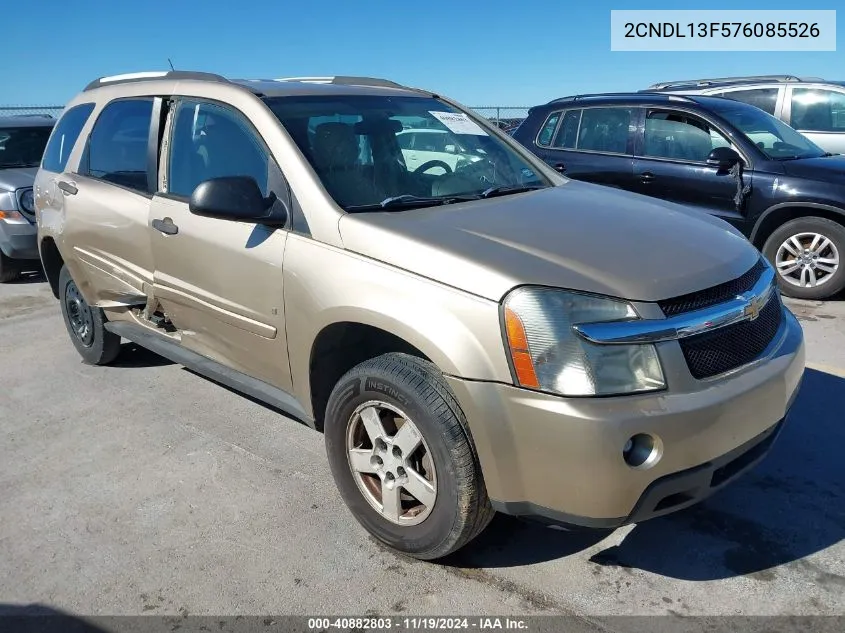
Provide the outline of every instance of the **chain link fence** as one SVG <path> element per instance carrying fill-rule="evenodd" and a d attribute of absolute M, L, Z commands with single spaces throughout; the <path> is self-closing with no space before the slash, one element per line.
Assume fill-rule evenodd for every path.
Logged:
<path fill-rule="evenodd" d="M 508 128 L 522 121 L 527 115 L 528 107 L 504 106 L 480 106 L 471 108 L 472 110 L 503 128 Z M 47 115 L 58 118 L 64 106 L 56 105 L 37 106 L 33 105 L 0 105 L 0 117 L 19 116 Z"/>
<path fill-rule="evenodd" d="M 64 107 L 59 105 L 36 106 L 30 105 L 25 106 L 5 105 L 0 105 L 0 117 L 19 116 L 49 116 L 53 118 L 58 118 Z"/>

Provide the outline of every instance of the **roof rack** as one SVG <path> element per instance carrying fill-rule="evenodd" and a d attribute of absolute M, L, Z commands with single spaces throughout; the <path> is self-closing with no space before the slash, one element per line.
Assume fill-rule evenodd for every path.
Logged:
<path fill-rule="evenodd" d="M 649 91 L 640 91 L 638 92 L 627 92 L 605 93 L 584 94 L 574 95 L 559 98 L 549 101 L 547 105 L 564 102 L 573 101 L 577 101 L 591 98 L 614 97 L 629 97 L 642 96 L 642 94 Z M 682 95 L 666 95 L 679 100 L 690 101 L 694 101 L 690 98 Z"/>
<path fill-rule="evenodd" d="M 768 81 L 780 83 L 814 81 L 825 81 L 817 77 L 801 77 L 794 75 L 758 75 L 756 76 L 745 76 L 697 79 L 673 81 L 657 83 L 649 86 L 648 91 L 655 91 L 684 86 L 707 86 L 715 84 L 723 84 L 753 82 L 763 82 Z"/>
<path fill-rule="evenodd" d="M 406 88 L 402 84 L 389 80 L 378 78 L 358 76 L 328 76 L 326 77 L 298 77 L 278 78 L 274 81 L 314 83 L 344 85 L 370 86 L 400 88 Z"/>
<path fill-rule="evenodd" d="M 130 73 L 101 77 L 91 82 L 85 87 L 84 91 L 87 91 L 104 86 L 125 83 L 132 83 L 136 82 L 160 79 L 183 80 L 194 80 L 211 81 L 219 83 L 230 83 L 228 79 L 220 75 L 211 73 L 191 71 L 146 71 L 142 72 Z"/>

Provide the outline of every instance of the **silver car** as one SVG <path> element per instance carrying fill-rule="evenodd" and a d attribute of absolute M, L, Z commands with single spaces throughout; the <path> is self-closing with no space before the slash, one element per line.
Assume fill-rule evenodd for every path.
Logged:
<path fill-rule="evenodd" d="M 55 120 L 45 116 L 25 116 L 0 117 L 0 282 L 12 281 L 18 277 L 23 270 L 40 268 L 33 198 L 33 183 L 45 147 Z"/>
<path fill-rule="evenodd" d="M 829 81 L 814 77 L 799 77 L 790 75 L 755 76 L 715 78 L 656 83 L 645 91 L 654 92 L 719 96 L 745 102 L 760 108 L 777 117 L 809 138 L 820 147 L 829 152 L 839 154 L 845 153 L 845 81 Z"/>

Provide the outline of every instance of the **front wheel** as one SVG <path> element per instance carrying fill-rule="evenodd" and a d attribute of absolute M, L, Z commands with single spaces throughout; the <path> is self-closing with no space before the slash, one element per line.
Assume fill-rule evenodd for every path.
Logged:
<path fill-rule="evenodd" d="M 787 222 L 775 230 L 765 243 L 763 253 L 777 271 L 780 289 L 785 295 L 800 299 L 819 300 L 828 298 L 845 288 L 845 267 L 840 259 L 845 255 L 845 227 L 841 224 L 822 217 L 804 217 Z"/>
<path fill-rule="evenodd" d="M 379 541 L 397 551 L 424 560 L 441 558 L 465 545 L 484 529 L 494 514 L 488 498 L 461 409 L 436 367 L 430 363 L 405 354 L 391 353 L 367 361 L 355 367 L 340 379 L 331 394 L 326 411 L 325 438 L 331 470 L 342 497 L 359 523 Z"/>
<path fill-rule="evenodd" d="M 66 266 L 62 265 L 59 277 L 59 295 L 63 318 L 72 342 L 85 363 L 93 365 L 104 365 L 113 361 L 120 352 L 120 336 L 106 330 L 104 326 L 106 319 L 101 308 L 93 308 L 86 302 L 72 278 Z"/>

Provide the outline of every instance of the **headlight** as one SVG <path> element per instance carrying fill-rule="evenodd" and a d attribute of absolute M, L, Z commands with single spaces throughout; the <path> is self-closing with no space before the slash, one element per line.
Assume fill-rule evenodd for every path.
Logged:
<path fill-rule="evenodd" d="M 523 287 L 510 292 L 504 303 L 504 316 L 507 339 L 517 385 L 568 396 L 619 395 L 663 389 L 666 383 L 654 345 L 600 345 L 588 343 L 571 328 L 575 324 L 638 319 L 638 315 L 631 304 L 624 301 L 549 288 Z"/>
<path fill-rule="evenodd" d="M 34 213 L 35 211 L 33 191 L 32 189 L 27 189 L 21 194 L 20 199 L 20 203 L 23 210 L 29 213 Z"/>

